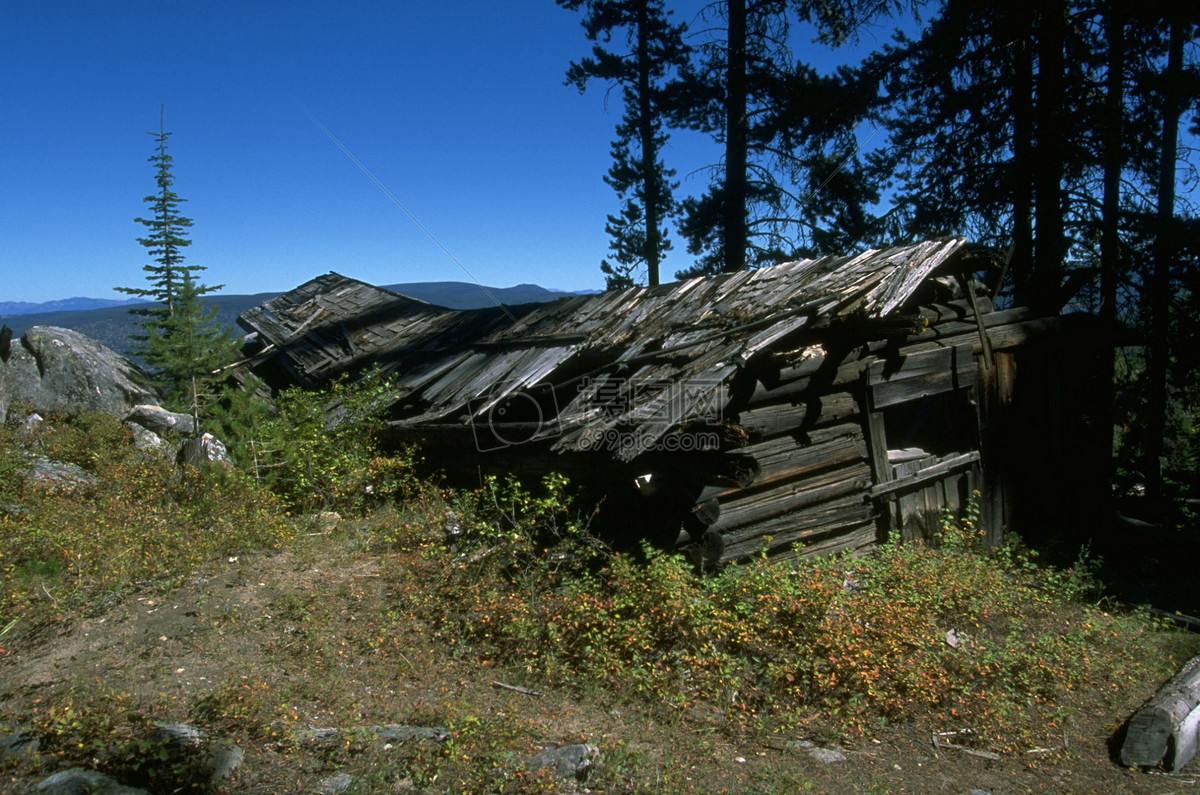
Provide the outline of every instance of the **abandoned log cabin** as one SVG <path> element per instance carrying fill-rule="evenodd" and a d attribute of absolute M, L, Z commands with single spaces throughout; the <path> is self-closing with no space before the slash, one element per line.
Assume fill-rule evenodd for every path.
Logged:
<path fill-rule="evenodd" d="M 943 508 L 961 509 L 978 490 L 982 525 L 993 542 L 1007 529 L 1043 516 L 1051 505 L 1087 505 L 1098 434 L 1090 430 L 1098 347 L 1089 317 L 1037 317 L 1021 306 L 998 309 L 975 275 L 999 264 L 994 254 L 958 238 L 809 260 L 656 286 L 568 297 L 548 303 L 469 310 L 448 310 L 329 272 L 240 316 L 239 322 L 248 332 L 244 366 L 273 388 L 322 386 L 337 376 L 376 366 L 395 378 L 396 396 L 386 410 L 388 440 L 421 445 L 423 455 L 451 475 L 478 481 L 481 472 L 508 472 L 531 477 L 558 470 L 603 499 L 598 518 L 607 532 L 683 548 L 696 558 L 718 563 L 760 553 L 789 556 L 868 548 L 893 531 L 921 537 L 935 530 Z"/>

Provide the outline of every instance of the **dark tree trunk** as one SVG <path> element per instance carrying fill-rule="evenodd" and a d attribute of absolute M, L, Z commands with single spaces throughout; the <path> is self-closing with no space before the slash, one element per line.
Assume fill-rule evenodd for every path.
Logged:
<path fill-rule="evenodd" d="M 724 218 L 724 254 L 726 271 L 738 271 L 746 268 L 747 215 L 747 161 L 748 157 L 747 78 L 747 10 L 745 0 L 727 0 L 728 28 L 725 107 L 726 129 Z"/>
<path fill-rule="evenodd" d="M 1171 264 L 1176 248 L 1173 234 L 1178 127 L 1181 114 L 1178 86 L 1182 78 L 1183 54 L 1183 26 L 1176 20 L 1171 20 L 1166 71 L 1162 85 L 1164 90 L 1160 160 L 1157 192 L 1156 233 L 1153 270 L 1147 289 L 1150 321 L 1150 340 L 1148 369 L 1150 394 L 1148 403 L 1149 421 L 1145 468 L 1147 497 L 1159 500 L 1163 495 L 1162 459 L 1166 424 L 1169 346 L 1169 317 Z"/>
<path fill-rule="evenodd" d="M 1013 249 L 1009 267 L 1015 280 L 1018 299 L 1023 301 L 1028 291 L 1033 260 L 1033 145 L 1034 82 L 1033 73 L 1032 10 L 1027 4 L 1015 3 L 1011 10 L 1015 45 L 1012 94 L 1013 128 L 1013 157 L 1012 174 L 1013 196 Z"/>
<path fill-rule="evenodd" d="M 657 286 L 660 280 L 659 271 L 661 253 L 660 202 L 656 143 L 651 83 L 651 73 L 653 66 L 650 45 L 649 16 L 647 2 L 643 0 L 637 7 L 637 63 L 639 114 L 639 131 L 641 147 L 646 236 L 644 255 L 647 266 L 647 280 L 649 286 Z"/>
<path fill-rule="evenodd" d="M 1110 428 L 1115 395 L 1114 370 L 1115 334 L 1117 326 L 1117 289 L 1120 266 L 1120 185 L 1122 169 L 1125 41 L 1124 37 L 1125 17 L 1124 2 L 1117 0 L 1109 7 L 1107 23 L 1108 56 L 1105 105 L 1105 138 L 1103 146 L 1103 188 L 1100 251 L 1100 299 L 1099 316 L 1106 336 L 1101 378 L 1105 393 L 1101 400 Z M 1113 473 L 1111 444 L 1104 444 L 1102 450 L 1097 450 L 1105 462 L 1103 469 L 1106 481 L 1111 483 Z"/>
<path fill-rule="evenodd" d="M 1052 0 L 1043 4 L 1037 41 L 1038 66 L 1036 120 L 1036 136 L 1037 148 L 1034 166 L 1035 214 L 1034 264 L 1029 303 L 1043 312 L 1057 312 L 1061 307 L 1059 292 L 1065 250 L 1063 196 L 1064 158 L 1062 112 L 1064 104 L 1064 51 L 1066 31 L 1065 9 L 1061 0 Z"/>

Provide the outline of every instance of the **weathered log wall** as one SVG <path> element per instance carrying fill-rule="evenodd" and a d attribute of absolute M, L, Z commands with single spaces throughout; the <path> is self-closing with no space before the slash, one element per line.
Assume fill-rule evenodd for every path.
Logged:
<path fill-rule="evenodd" d="M 813 346 L 797 348 L 790 357 L 775 353 L 746 398 L 728 412 L 728 419 L 743 428 L 750 442 L 736 453 L 757 462 L 758 475 L 748 487 L 705 492 L 703 538 L 690 538 L 692 554 L 718 564 L 760 553 L 783 558 L 870 547 L 893 531 L 907 539 L 930 538 L 939 530 L 943 510 L 959 511 L 980 491 L 981 520 L 989 540 L 996 543 L 1013 519 L 1013 450 L 1022 430 L 1011 412 L 1022 348 L 1059 329 L 1062 318 L 1034 318 L 1023 308 L 992 312 L 985 301 L 977 324 L 966 301 L 920 308 L 928 325 L 920 332 L 886 340 L 865 340 L 833 360 Z M 909 447 L 904 438 L 914 425 L 919 446 Z M 1062 412 L 1063 406 L 1043 405 L 1047 413 Z M 980 337 L 980 327 L 986 330 L 988 345 Z"/>

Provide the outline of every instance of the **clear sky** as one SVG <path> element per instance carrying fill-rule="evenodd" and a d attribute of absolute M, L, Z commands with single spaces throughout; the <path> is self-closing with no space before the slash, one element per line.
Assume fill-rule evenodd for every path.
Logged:
<path fill-rule="evenodd" d="M 528 282 L 570 291 L 604 286 L 598 263 L 608 250 L 603 217 L 616 209 L 616 196 L 602 180 L 621 103 L 597 84 L 582 95 L 562 82 L 568 63 L 589 51 L 578 17 L 547 0 L 409 0 L 345 2 L 5 0 L 0 25 L 0 300 L 42 301 L 73 296 L 116 297 L 113 286 L 144 286 L 145 250 L 134 240 L 146 230 L 132 218 L 149 213 L 142 197 L 154 191 L 151 136 L 163 105 L 177 193 L 187 200 L 181 210 L 195 221 L 186 260 L 207 267 L 202 280 L 233 293 L 281 291 L 332 269 L 376 284 L 453 279 L 502 286 Z M 306 115 L 306 108 L 454 255 L 450 258 Z M 670 272 L 689 264 L 676 254 Z"/>

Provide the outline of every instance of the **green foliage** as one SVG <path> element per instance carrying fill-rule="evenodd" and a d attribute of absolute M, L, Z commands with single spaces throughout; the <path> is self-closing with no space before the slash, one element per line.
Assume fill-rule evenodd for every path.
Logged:
<path fill-rule="evenodd" d="M 883 723 L 915 722 L 975 730 L 974 740 L 994 749 L 1049 742 L 1058 735 L 1078 687 L 1120 682 L 1125 673 L 1124 644 L 1138 642 L 1142 629 L 1075 601 L 1091 592 L 1090 564 L 1064 572 L 1038 567 L 1031 553 L 1011 545 L 992 557 L 980 549 L 974 508 L 957 521 L 947 516 L 940 546 L 888 544 L 873 556 L 857 559 L 835 557 L 784 565 L 762 558 L 702 577 L 681 557 L 646 549 L 644 562 L 624 554 L 600 559 L 603 565 L 564 567 L 552 548 L 531 547 L 528 533 L 516 532 L 500 499 L 489 523 L 476 513 L 474 526 L 487 528 L 475 550 L 444 557 L 430 548 L 428 587 L 404 596 L 403 610 L 432 624 L 460 653 L 520 666 L 545 680 L 587 689 L 599 686 L 638 698 L 685 707 L 702 704 L 740 725 L 779 727 L 824 722 L 844 734 L 860 735 Z M 519 565 L 489 565 L 488 560 L 519 560 Z M 515 498 L 520 505 L 536 503 L 526 494 Z"/>
<path fill-rule="evenodd" d="M 0 536 L 6 540 L 0 555 L 0 620 L 28 614 L 40 619 L 70 610 L 103 603 L 103 598 L 181 576 L 216 558 L 277 546 L 291 536 L 280 504 L 246 475 L 219 467 L 178 470 L 164 458 L 136 450 L 127 431 L 115 418 L 85 414 L 72 421 L 60 417 L 29 444 L 39 445 L 46 455 L 75 462 L 98 475 L 83 499 L 78 492 L 48 483 L 29 483 L 21 494 L 20 511 L 0 513 Z"/>
<path fill-rule="evenodd" d="M 207 406 L 207 426 L 213 434 L 226 443 L 231 459 L 240 468 L 260 478 L 259 451 L 262 445 L 261 432 L 274 412 L 274 408 L 260 379 L 249 373 L 241 386 L 230 380 L 221 383 L 216 399 Z"/>
<path fill-rule="evenodd" d="M 390 501 L 414 488 L 413 453 L 384 454 L 379 444 L 379 433 L 383 426 L 379 411 L 392 393 L 392 384 L 376 372 L 351 382 L 344 377 L 319 393 L 294 387 L 281 393 L 276 400 L 277 415 L 259 422 L 258 438 L 254 448 L 257 470 L 276 493 L 295 509 L 306 511 L 323 509 L 356 510 Z"/>
<path fill-rule="evenodd" d="M 90 472 L 99 472 L 113 456 L 122 457 L 130 447 L 133 439 L 132 431 L 115 415 L 99 412 L 86 411 L 71 417 L 53 413 L 28 436 L 31 446 L 50 459 L 75 464 Z"/>
<path fill-rule="evenodd" d="M 216 308 L 206 309 L 203 296 L 222 287 L 202 285 L 196 278 L 204 266 L 186 264 L 182 249 L 192 243 L 186 234 L 193 222 L 179 213 L 179 205 L 184 201 L 173 191 L 172 158 L 166 151 L 170 133 L 162 129 L 160 117 L 160 131 L 148 133 L 156 139 L 157 149 L 149 161 L 155 165 L 157 192 L 144 198 L 152 211 L 152 218 L 135 218 L 149 230 L 147 236 L 138 239 L 155 261 L 143 266 L 149 286 L 140 288 L 118 287 L 118 291 L 152 300 L 155 304 L 137 307 L 129 311 L 142 317 L 140 334 L 133 336 L 135 352 L 152 373 L 154 385 L 162 389 L 170 408 L 190 412 L 199 424 L 201 413 L 213 396 L 214 371 L 233 359 L 237 344 L 216 319 Z"/>
<path fill-rule="evenodd" d="M 582 92 L 591 79 L 621 85 L 624 113 L 611 148 L 613 163 L 604 179 L 614 189 L 622 205 L 620 214 L 608 214 L 606 228 L 614 262 L 602 261 L 601 266 L 609 290 L 633 286 L 638 271 L 645 266 L 649 286 L 659 284 L 659 263 L 671 246 L 664 229 L 667 219 L 678 211 L 672 193 L 679 185 L 670 180 L 674 173 L 658 157 L 669 140 L 664 128 L 668 112 L 664 104 L 664 82 L 685 65 L 689 51 L 683 39 L 685 25 L 672 24 L 662 0 L 606 0 L 586 3 L 581 0 L 557 0 L 561 7 L 585 12 L 582 22 L 588 39 L 593 42 L 593 56 L 571 63 L 566 80 Z M 624 39 L 626 52 L 609 50 L 615 36 Z"/>
<path fill-rule="evenodd" d="M 29 465 L 27 452 L 19 446 L 15 429 L 6 423 L 0 423 L 0 506 L 17 503 L 21 498 L 25 488 L 25 475 Z"/>
<path fill-rule="evenodd" d="M 206 306 L 190 273 L 185 272 L 171 313 L 148 328 L 145 347 L 141 351 L 143 361 L 153 370 L 157 384 L 162 388 L 165 401 L 171 408 L 188 412 L 198 420 L 208 417 L 210 405 L 216 400 L 218 392 L 218 369 L 234 360 L 237 350 L 237 342 L 216 319 L 217 308 Z"/>

